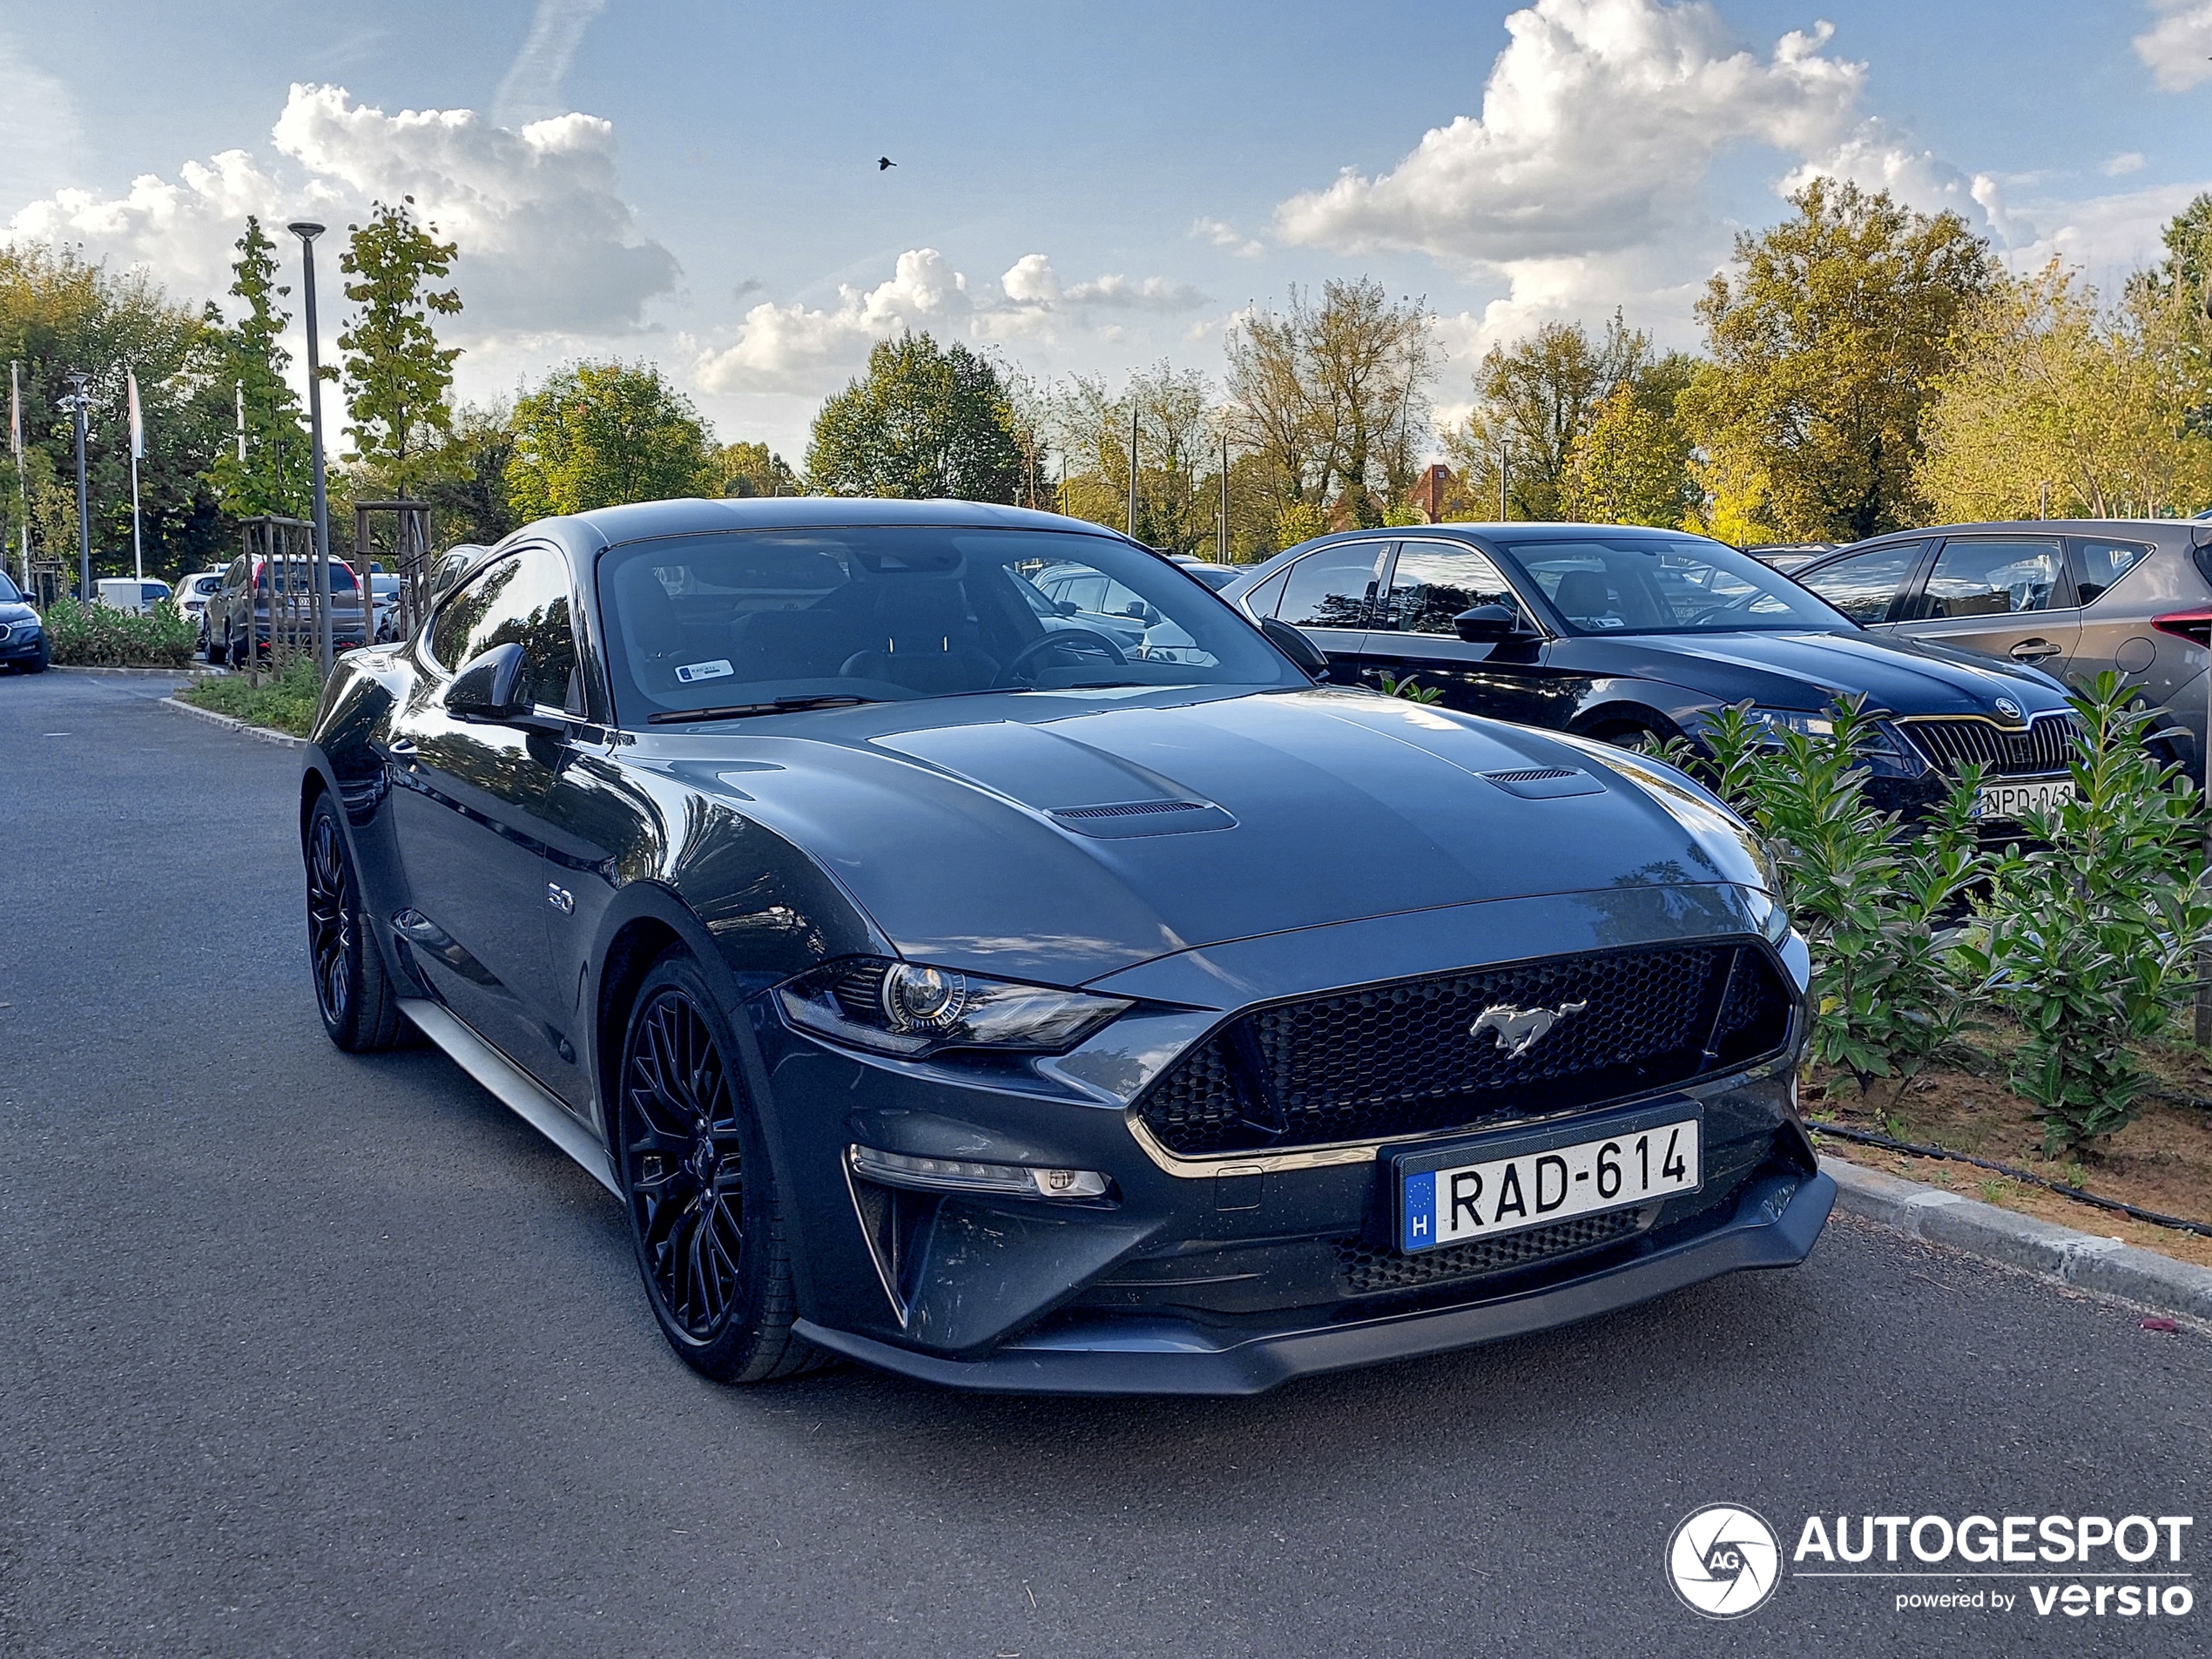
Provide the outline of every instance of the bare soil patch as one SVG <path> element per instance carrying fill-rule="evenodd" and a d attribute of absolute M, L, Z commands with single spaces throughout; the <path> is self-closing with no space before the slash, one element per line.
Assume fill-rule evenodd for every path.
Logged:
<path fill-rule="evenodd" d="M 1816 1067 L 1801 1094 L 1804 1109 L 1817 1129 L 1821 1120 L 2001 1162 L 2101 1197 L 2212 1225 L 2212 1108 L 2164 1100 L 2147 1100 L 2137 1120 L 2080 1161 L 2047 1159 L 2042 1151 L 2043 1125 L 2038 1109 L 2010 1090 L 2000 1056 L 1986 1071 L 1961 1067 L 1927 1069 L 1892 1104 L 1886 1082 L 1864 1098 L 1848 1076 Z M 1822 1136 L 1824 1153 L 2101 1236 L 2107 1236 L 2180 1259 L 2212 1267 L 2212 1238 L 2141 1222 L 1966 1164 L 1905 1155 Z M 2161 1044 L 2144 1055 L 2164 1095 L 2212 1100 L 2212 1057 L 2182 1045 Z M 2000 1052 L 2010 1033 L 1994 1032 Z"/>

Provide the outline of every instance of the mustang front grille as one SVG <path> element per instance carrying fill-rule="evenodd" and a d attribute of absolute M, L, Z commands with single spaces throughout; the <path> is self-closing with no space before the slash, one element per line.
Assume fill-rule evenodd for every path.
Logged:
<path fill-rule="evenodd" d="M 1540 960 L 1494 969 L 1385 983 L 1258 1009 L 1238 1016 L 1186 1052 L 1141 1098 L 1137 1110 L 1154 1138 L 1184 1157 L 1280 1149 L 1445 1130 L 1501 1116 L 1548 1116 L 1668 1088 L 1779 1051 L 1786 1040 L 1792 997 L 1762 948 L 1732 942 L 1631 950 Z"/>
<path fill-rule="evenodd" d="M 2070 713 L 2052 713 L 2036 717 L 2024 730 L 2006 729 L 1979 718 L 1936 718 L 1904 720 L 1898 723 L 1938 770 L 1953 773 L 1965 764 L 1979 764 L 1992 776 L 2024 776 L 2066 772 L 2079 729 L 2078 718 Z"/>

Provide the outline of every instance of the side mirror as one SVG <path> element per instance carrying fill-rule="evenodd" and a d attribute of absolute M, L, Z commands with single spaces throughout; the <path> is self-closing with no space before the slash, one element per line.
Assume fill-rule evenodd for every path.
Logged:
<path fill-rule="evenodd" d="M 516 722 L 529 714 L 529 708 L 521 701 L 524 656 L 522 645 L 512 641 L 491 647 L 469 662 L 448 688 L 443 701 L 448 713 L 463 721 L 498 724 Z"/>
<path fill-rule="evenodd" d="M 1498 604 L 1481 604 L 1458 614 L 1453 620 L 1460 639 L 1468 643 L 1494 642 L 1513 637 L 1521 631 L 1520 617 L 1512 608 Z"/>
<path fill-rule="evenodd" d="M 1325 652 L 1297 627 L 1271 617 L 1258 621 L 1259 631 L 1278 651 L 1317 683 L 1327 679 L 1330 665 Z"/>
<path fill-rule="evenodd" d="M 1062 617 L 1077 614 L 1079 608 L 1073 601 L 1065 599 L 1051 601 L 1055 613 Z"/>

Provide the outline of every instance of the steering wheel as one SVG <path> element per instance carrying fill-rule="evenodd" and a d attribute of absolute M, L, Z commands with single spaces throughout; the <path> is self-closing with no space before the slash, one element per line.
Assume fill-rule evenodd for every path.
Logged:
<path fill-rule="evenodd" d="M 1705 626 L 1708 618 L 1723 617 L 1731 612 L 1748 609 L 1750 604 L 1763 596 L 1756 590 L 1716 605 L 1710 606 L 1689 617 L 1684 625 L 1693 628 Z"/>
<path fill-rule="evenodd" d="M 1018 650 L 993 682 L 995 687 L 1010 685 L 1015 676 L 1031 658 L 1056 647 L 1076 647 L 1081 655 L 1103 656 L 1116 665 L 1126 665 L 1129 658 L 1111 638 L 1101 632 L 1083 626 L 1052 630 Z"/>

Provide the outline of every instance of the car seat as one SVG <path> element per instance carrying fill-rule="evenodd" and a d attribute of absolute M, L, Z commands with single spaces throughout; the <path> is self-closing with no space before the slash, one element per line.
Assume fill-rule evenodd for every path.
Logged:
<path fill-rule="evenodd" d="M 998 661 L 976 647 L 965 591 L 957 581 L 941 578 L 888 578 L 879 583 L 873 608 L 876 639 L 845 660 L 840 671 L 847 677 L 884 679 L 927 694 L 987 688 L 998 673 Z"/>

